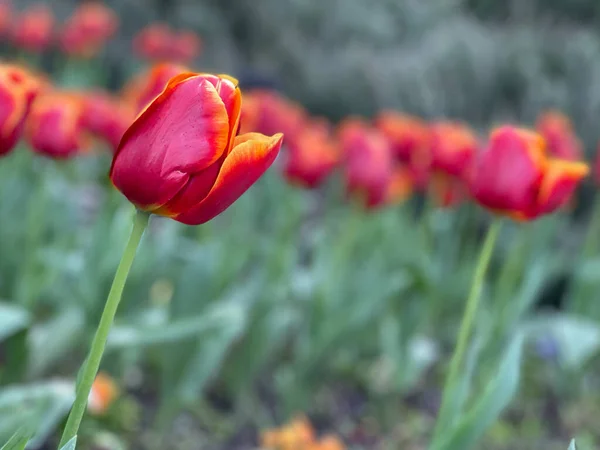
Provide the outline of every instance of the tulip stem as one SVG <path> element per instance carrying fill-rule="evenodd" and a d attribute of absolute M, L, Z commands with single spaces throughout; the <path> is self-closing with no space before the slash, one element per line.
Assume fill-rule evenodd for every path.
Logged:
<path fill-rule="evenodd" d="M 487 270 L 499 232 L 501 221 L 496 219 L 489 227 L 479 255 L 465 309 L 459 331 L 456 347 L 451 360 L 448 374 L 444 386 L 441 404 L 433 435 L 433 442 L 437 441 L 449 423 L 451 416 L 455 415 L 455 396 L 457 384 L 464 361 L 470 337 L 476 316 L 481 292 Z"/>
<path fill-rule="evenodd" d="M 69 440 L 76 436 L 85 411 L 90 391 L 98 371 L 110 329 L 123 293 L 124 286 L 140 242 L 149 220 L 149 214 L 141 211 L 136 211 L 131 234 L 115 274 L 96 333 L 93 339 L 90 351 L 83 366 L 79 382 L 76 388 L 76 397 L 61 438 L 59 448 L 63 447 Z"/>

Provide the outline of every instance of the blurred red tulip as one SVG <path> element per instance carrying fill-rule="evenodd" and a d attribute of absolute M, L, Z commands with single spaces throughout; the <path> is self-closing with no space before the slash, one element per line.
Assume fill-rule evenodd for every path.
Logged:
<path fill-rule="evenodd" d="M 180 65 L 168 63 L 162 63 L 154 65 L 150 70 L 138 75 L 129 82 L 125 87 L 123 91 L 123 99 L 134 108 L 136 112 L 140 112 L 158 96 L 165 88 L 171 78 L 182 73 L 189 72 L 189 69 Z"/>
<path fill-rule="evenodd" d="M 95 415 L 102 415 L 106 413 L 117 398 L 119 394 L 119 388 L 113 379 L 108 375 L 100 372 L 96 377 L 94 381 L 89 395 L 87 407 L 89 412 Z"/>
<path fill-rule="evenodd" d="M 415 186 L 413 175 L 411 170 L 401 164 L 397 164 L 393 170 L 391 179 L 387 189 L 386 200 L 386 205 L 392 205 L 402 203 L 410 197 L 414 190 L 414 184 Z"/>
<path fill-rule="evenodd" d="M 65 24 L 60 34 L 60 41 L 63 51 L 70 55 L 81 57 L 92 57 L 101 49 L 106 42 L 116 31 L 118 27 L 118 18 L 114 12 L 104 4 L 97 1 L 88 1 L 79 6 Z"/>
<path fill-rule="evenodd" d="M 10 0 L 2 0 L 0 3 L 0 37 L 4 38 L 11 36 L 12 23 L 14 16 L 14 14 Z"/>
<path fill-rule="evenodd" d="M 26 124 L 26 138 L 35 152 L 56 159 L 66 159 L 87 148 L 87 141 L 83 126 L 83 103 L 80 96 L 71 93 L 54 91 L 38 95 L 32 105 Z"/>
<path fill-rule="evenodd" d="M 0 64 L 0 156 L 8 154 L 14 147 L 21 136 L 26 118 L 32 102 L 40 89 L 40 83 L 33 74 L 18 66 L 4 64 Z"/>
<path fill-rule="evenodd" d="M 287 146 L 284 174 L 286 178 L 290 183 L 299 185 L 308 188 L 314 188 L 321 184 L 333 170 L 339 162 L 339 151 L 328 125 L 317 120 L 308 123 L 289 142 Z"/>
<path fill-rule="evenodd" d="M 582 160 L 583 154 L 580 142 L 575 133 L 571 122 L 568 117 L 558 111 L 550 110 L 541 114 L 536 123 L 536 129 L 546 141 L 547 145 L 547 151 L 554 157 L 566 160 L 575 161 Z"/>
<path fill-rule="evenodd" d="M 256 133 L 251 133 L 237 136 L 241 106 L 241 95 L 236 79 L 223 75 L 185 73 L 172 78 L 164 90 L 137 118 L 124 135 L 113 160 L 110 177 L 114 185 L 139 209 L 169 217 L 186 224 L 202 224 L 212 219 L 230 206 L 261 176 L 274 161 L 279 151 L 283 136 L 279 134 L 269 137 Z"/>
<path fill-rule="evenodd" d="M 171 46 L 173 33 L 169 26 L 165 23 L 158 22 L 149 25 L 142 29 L 133 39 L 133 46 L 134 52 L 140 57 L 152 61 L 171 61 L 171 54 L 172 48 Z"/>
<path fill-rule="evenodd" d="M 431 166 L 433 170 L 439 171 L 456 177 L 460 177 L 468 171 L 471 167 L 479 146 L 477 138 L 470 128 L 463 124 L 452 122 L 440 122 L 431 126 Z"/>
<path fill-rule="evenodd" d="M 12 34 L 12 39 L 14 44 L 21 49 L 33 52 L 43 52 L 50 44 L 53 37 L 54 17 L 49 7 L 45 4 L 36 4 L 23 12 L 15 18 Z"/>
<path fill-rule="evenodd" d="M 170 43 L 171 47 L 169 56 L 171 61 L 178 62 L 184 64 L 189 64 L 200 55 L 202 47 L 202 42 L 199 36 L 195 32 L 188 30 L 182 30 L 174 33 L 171 37 L 171 41 Z"/>
<path fill-rule="evenodd" d="M 344 161 L 347 191 L 351 197 L 358 198 L 368 209 L 383 205 L 388 199 L 388 191 L 392 178 L 393 161 L 388 141 L 376 130 L 360 119 L 350 118 L 343 121 L 339 126 L 338 133 Z"/>
<path fill-rule="evenodd" d="M 83 125 L 87 131 L 105 140 L 110 146 L 113 151 L 116 151 L 123 135 L 127 129 L 133 122 L 135 118 L 135 113 L 133 109 L 122 101 L 104 92 L 92 92 L 86 94 L 83 99 L 84 104 L 83 115 Z"/>
<path fill-rule="evenodd" d="M 475 166 L 472 183 L 472 192 L 475 199 L 482 205 L 498 213 L 503 214 L 518 220 L 530 220 L 551 212 L 568 203 L 579 182 L 587 175 L 589 168 L 585 163 L 548 158 L 545 152 L 545 143 L 542 137 L 534 132 L 509 126 L 503 126 L 492 133 L 488 145 L 481 154 Z"/>

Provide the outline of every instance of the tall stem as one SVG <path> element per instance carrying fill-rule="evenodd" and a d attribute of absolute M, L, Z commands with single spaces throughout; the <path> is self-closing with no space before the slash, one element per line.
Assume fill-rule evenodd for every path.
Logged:
<path fill-rule="evenodd" d="M 149 219 L 149 214 L 137 210 L 134 218 L 132 231 L 120 262 L 115 274 L 111 288 L 95 335 L 93 339 L 90 351 L 84 365 L 79 384 L 76 391 L 76 397 L 68 418 L 60 443 L 59 448 L 63 446 L 71 439 L 76 436 L 87 404 L 89 394 L 98 371 L 110 329 L 123 293 L 124 286 L 142 236 L 147 226 Z"/>
<path fill-rule="evenodd" d="M 433 437 L 433 442 L 438 440 L 440 434 L 446 426 L 453 408 L 453 400 L 460 371 L 463 366 L 466 352 L 476 316 L 479 303 L 480 295 L 495 243 L 498 236 L 501 222 L 498 218 L 489 228 L 480 252 L 465 310 L 463 314 L 462 321 L 460 326 L 458 339 L 454 353 L 451 360 L 449 372 L 446 379 L 442 396 L 442 402 L 434 430 Z"/>

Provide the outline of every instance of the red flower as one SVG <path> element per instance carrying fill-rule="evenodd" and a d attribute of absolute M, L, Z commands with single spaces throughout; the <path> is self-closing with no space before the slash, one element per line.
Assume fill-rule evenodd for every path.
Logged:
<path fill-rule="evenodd" d="M 0 3 L 0 37 L 5 37 L 10 36 L 13 18 L 13 11 L 10 0 L 2 0 Z"/>
<path fill-rule="evenodd" d="M 554 211 L 568 202 L 581 179 L 587 175 L 589 168 L 585 163 L 548 158 L 545 152 L 545 143 L 542 137 L 534 132 L 509 126 L 504 126 L 494 131 L 487 146 L 480 156 L 473 173 L 472 192 L 475 199 L 485 207 L 519 220 L 530 220 Z"/>
<path fill-rule="evenodd" d="M 236 80 L 223 75 L 185 73 L 173 78 L 164 90 L 138 117 L 125 133 L 113 160 L 110 177 L 114 185 L 139 209 L 169 217 L 186 224 L 201 224 L 210 220 L 225 210 L 247 190 L 270 166 L 278 154 L 283 136 L 279 134 L 269 137 L 255 133 L 236 136 L 239 125 L 241 96 Z"/>
<path fill-rule="evenodd" d="M 388 199 L 388 190 L 393 176 L 393 160 L 388 142 L 381 134 L 359 119 L 350 118 L 342 122 L 338 130 L 338 134 L 344 157 L 347 191 L 352 197 L 359 198 L 367 208 L 372 208 L 383 205 Z"/>
<path fill-rule="evenodd" d="M 116 151 L 123 135 L 129 126 L 133 123 L 135 116 L 133 109 L 123 102 L 118 99 L 111 96 L 107 93 L 99 92 L 92 92 L 85 95 L 83 99 L 83 125 L 87 131 L 105 140 L 111 147 L 113 151 Z"/>
<path fill-rule="evenodd" d="M 12 36 L 13 41 L 16 46 L 28 51 L 37 52 L 43 52 L 51 43 L 54 24 L 54 16 L 48 6 L 44 4 L 38 4 L 31 7 L 16 18 Z"/>
<path fill-rule="evenodd" d="M 95 1 L 90 1 L 81 4 L 74 12 L 72 16 L 66 22 L 60 36 L 60 42 L 63 49 L 67 54 L 83 57 L 91 57 L 99 51 L 106 42 L 116 31 L 118 27 L 118 18 L 114 12 L 102 3 Z"/>
<path fill-rule="evenodd" d="M 133 44 L 134 51 L 138 56 L 151 61 L 171 61 L 171 46 L 173 33 L 168 25 L 164 23 L 158 22 L 149 25 L 144 28 L 134 37 Z"/>
<path fill-rule="evenodd" d="M 88 143 L 83 128 L 83 103 L 80 97 L 71 93 L 63 92 L 50 92 L 38 95 L 31 108 L 26 125 L 26 136 L 33 150 L 38 153 L 56 159 L 65 159 L 73 156 L 80 151 L 85 149 Z"/>
<path fill-rule="evenodd" d="M 306 188 L 314 188 L 321 184 L 337 165 L 339 160 L 339 152 L 328 125 L 320 121 L 312 121 L 306 125 L 296 137 L 290 141 L 287 147 L 284 175 L 288 181 Z"/>
<path fill-rule="evenodd" d="M 460 177 L 470 170 L 472 164 L 478 150 L 478 141 L 474 133 L 466 126 L 460 123 L 448 122 L 441 122 L 434 124 L 431 128 L 431 155 L 432 159 L 431 164 L 432 169 L 454 176 Z"/>
<path fill-rule="evenodd" d="M 184 64 L 189 64 L 200 55 L 202 47 L 202 42 L 199 36 L 195 32 L 188 30 L 184 30 L 172 34 L 171 38 L 170 60 Z"/>
<path fill-rule="evenodd" d="M 148 71 L 140 74 L 130 81 L 124 88 L 123 97 L 137 112 L 141 111 L 157 97 L 165 88 L 171 78 L 182 73 L 186 73 L 190 71 L 185 67 L 180 65 L 168 63 L 157 64 Z"/>
<path fill-rule="evenodd" d="M 575 161 L 582 160 L 582 147 L 574 131 L 571 121 L 563 114 L 557 111 L 549 110 L 540 115 L 536 124 L 536 129 L 542 136 L 546 140 L 548 152 L 554 157 L 566 160 Z"/>

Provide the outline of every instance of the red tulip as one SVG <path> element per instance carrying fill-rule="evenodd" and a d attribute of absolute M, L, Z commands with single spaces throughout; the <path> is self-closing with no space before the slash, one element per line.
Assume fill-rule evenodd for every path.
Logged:
<path fill-rule="evenodd" d="M 305 126 L 300 133 L 296 135 L 294 139 L 290 140 L 287 150 L 284 171 L 284 175 L 289 182 L 308 188 L 314 188 L 321 184 L 338 164 L 339 156 L 337 145 L 330 132 L 329 126 L 319 121 L 312 121 Z"/>
<path fill-rule="evenodd" d="M 391 182 L 393 173 L 393 162 L 390 147 L 387 140 L 378 132 L 360 119 L 349 118 L 340 124 L 338 134 L 344 158 L 347 190 L 352 197 L 359 198 L 368 209 L 380 206 L 388 200 L 388 188 Z"/>
<path fill-rule="evenodd" d="M 391 179 L 388 185 L 385 204 L 392 205 L 402 203 L 410 197 L 414 190 L 414 185 L 413 172 L 401 164 L 397 164 L 393 169 Z"/>
<path fill-rule="evenodd" d="M 33 150 L 38 153 L 56 159 L 65 159 L 73 156 L 80 151 L 85 149 L 88 143 L 83 128 L 83 103 L 80 97 L 71 93 L 61 92 L 50 92 L 38 95 L 32 105 L 26 124 L 26 136 Z"/>
<path fill-rule="evenodd" d="M 31 7 L 15 19 L 15 23 L 13 28 L 12 39 L 16 46 L 28 51 L 37 52 L 43 52 L 51 43 L 54 24 L 54 16 L 48 6 L 44 4 L 38 4 Z"/>
<path fill-rule="evenodd" d="M 105 43 L 116 31 L 118 27 L 118 18 L 114 12 L 102 3 L 95 1 L 90 1 L 81 4 L 67 21 L 64 26 L 60 36 L 60 41 L 62 49 L 68 54 L 81 57 L 91 57 L 100 50 Z"/>
<path fill-rule="evenodd" d="M 225 210 L 243 194 L 271 165 L 279 152 L 283 136 L 279 134 L 269 137 L 256 133 L 252 133 L 236 136 L 239 125 L 241 96 L 236 80 L 223 75 L 185 73 L 171 79 L 164 91 L 148 105 L 125 133 L 113 160 L 110 177 L 114 185 L 139 209 L 172 218 L 186 224 L 201 224 L 210 220 Z"/>
<path fill-rule="evenodd" d="M 487 146 L 481 154 L 474 170 L 472 184 L 472 192 L 475 199 L 482 205 L 494 211 L 519 220 L 530 220 L 551 212 L 568 203 L 579 182 L 587 175 L 589 168 L 585 163 L 548 158 L 545 152 L 545 143 L 542 137 L 534 132 L 509 126 L 504 126 L 494 131 Z"/>
<path fill-rule="evenodd" d="M 536 129 L 546 141 L 547 145 L 547 151 L 553 156 L 564 160 L 577 161 L 582 160 L 582 146 L 575 133 L 571 122 L 568 117 L 558 111 L 550 110 L 540 115 L 536 124 Z"/>
<path fill-rule="evenodd" d="M 168 63 L 162 63 L 154 66 L 148 71 L 138 75 L 125 86 L 123 94 L 124 99 L 134 108 L 136 112 L 140 112 L 158 96 L 165 88 L 172 77 L 190 71 L 185 67 L 180 65 Z"/>
<path fill-rule="evenodd" d="M 174 33 L 171 37 L 171 42 L 170 56 L 169 60 L 185 64 L 189 64 L 200 55 L 202 47 L 202 42 L 199 36 L 195 32 L 188 30 L 184 30 Z"/>
<path fill-rule="evenodd" d="M 434 124 L 431 128 L 431 166 L 433 170 L 439 171 L 456 177 L 460 177 L 468 171 L 471 167 L 479 146 L 476 136 L 468 127 L 460 123 L 448 122 L 441 122 Z"/>
<path fill-rule="evenodd" d="M 83 125 L 87 131 L 105 140 L 111 147 L 113 151 L 116 151 L 123 135 L 127 129 L 133 122 L 135 118 L 134 110 L 122 101 L 109 95 L 108 93 L 98 92 L 93 92 L 84 96 L 83 121 Z"/>
<path fill-rule="evenodd" d="M 2 0 L 0 3 L 0 37 L 5 37 L 10 36 L 13 18 L 14 15 L 11 3 L 9 0 Z"/>
<path fill-rule="evenodd" d="M 14 147 L 21 136 L 26 118 L 28 114 L 31 104 L 40 88 L 40 84 L 34 76 L 21 67 L 2 64 L 0 67 L 0 156 L 8 154 Z"/>
<path fill-rule="evenodd" d="M 147 26 L 140 31 L 134 38 L 133 43 L 134 51 L 138 56 L 151 61 L 169 61 L 171 57 L 171 46 L 173 33 L 168 25 L 164 23 L 157 22 Z"/>

